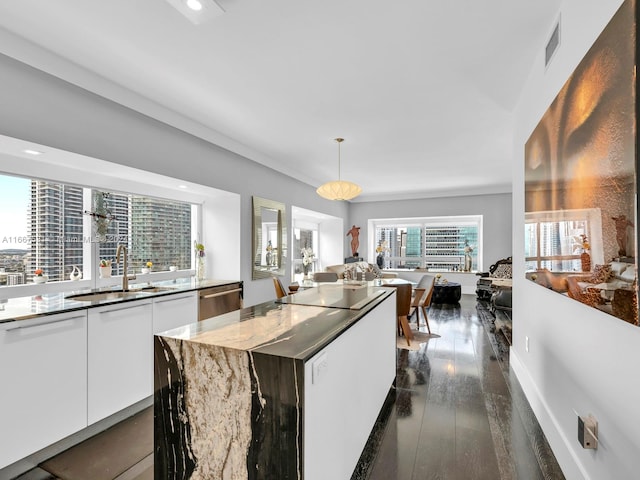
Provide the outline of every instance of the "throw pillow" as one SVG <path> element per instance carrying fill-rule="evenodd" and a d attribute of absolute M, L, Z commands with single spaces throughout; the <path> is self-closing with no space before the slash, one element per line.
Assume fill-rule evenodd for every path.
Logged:
<path fill-rule="evenodd" d="M 358 270 L 362 272 L 366 272 L 370 271 L 370 264 L 367 262 L 355 262 L 354 264 Z"/>
<path fill-rule="evenodd" d="M 630 264 L 622 262 L 617 262 L 613 261 L 615 262 L 610 262 L 611 268 L 613 274 L 616 278 L 620 277 Z"/>
<path fill-rule="evenodd" d="M 371 270 L 376 278 L 378 279 L 382 278 L 382 272 L 379 267 L 375 264 L 370 264 Z"/>
<path fill-rule="evenodd" d="M 606 283 L 612 275 L 611 266 L 608 264 L 602 265 L 596 264 L 588 282 L 597 284 L 602 283 Z"/>
<path fill-rule="evenodd" d="M 620 277 L 623 280 L 631 283 L 632 282 L 636 279 L 636 275 L 635 268 L 633 265 L 631 265 L 625 269 Z"/>

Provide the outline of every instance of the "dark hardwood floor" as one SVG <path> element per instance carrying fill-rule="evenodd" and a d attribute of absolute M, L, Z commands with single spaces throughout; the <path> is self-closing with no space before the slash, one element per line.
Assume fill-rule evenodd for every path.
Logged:
<path fill-rule="evenodd" d="M 415 480 L 484 480 L 537 479 L 560 480 L 564 477 L 516 378 L 509 368 L 509 346 L 504 335 L 493 331 L 493 317 L 482 303 L 476 304 L 475 296 L 464 295 L 459 305 L 433 305 L 429 311 L 431 330 L 437 335 L 422 343 L 418 351 L 398 350 L 395 403 L 390 409 L 386 423 L 380 418 L 379 424 L 384 433 L 371 435 L 368 448 L 371 452 L 362 456 L 360 470 L 352 479 L 386 480 L 390 479 Z"/>
<path fill-rule="evenodd" d="M 352 480 L 437 480 L 482 480 L 537 479 L 560 480 L 564 477 L 517 381 L 508 364 L 508 345 L 502 335 L 492 332 L 492 315 L 476 303 L 475 296 L 464 295 L 459 305 L 433 305 L 429 312 L 431 328 L 435 335 L 420 345 L 419 350 L 398 349 L 396 385 L 372 433 Z M 19 480 L 73 480 L 77 479 L 106 480 L 145 480 L 153 478 L 152 411 L 148 409 L 44 463 L 39 468 L 22 476 Z"/>

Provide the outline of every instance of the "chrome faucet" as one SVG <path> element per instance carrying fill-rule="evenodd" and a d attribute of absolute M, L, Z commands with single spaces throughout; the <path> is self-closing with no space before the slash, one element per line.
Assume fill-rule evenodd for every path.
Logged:
<path fill-rule="evenodd" d="M 121 250 L 123 253 L 123 264 L 122 287 L 122 291 L 128 291 L 129 289 L 128 281 L 137 279 L 133 276 L 129 277 L 127 271 L 128 273 L 127 247 L 123 244 L 119 244 L 116 251 L 116 263 L 120 263 L 120 258 Z"/>

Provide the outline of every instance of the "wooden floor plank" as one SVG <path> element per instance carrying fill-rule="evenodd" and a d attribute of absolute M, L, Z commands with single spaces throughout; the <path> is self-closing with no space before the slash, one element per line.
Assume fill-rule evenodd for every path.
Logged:
<path fill-rule="evenodd" d="M 477 305 L 474 296 L 464 295 L 459 305 L 433 305 L 429 312 L 431 329 L 440 336 L 431 338 L 417 351 L 398 349 L 396 389 L 387 413 L 376 424 L 379 431 L 371 435 L 370 452 L 363 456 L 368 463 L 352 480 L 490 480 L 564 480 L 563 475 L 540 427 L 508 362 L 508 345 L 492 332 L 492 317 L 481 304 Z M 152 408 L 41 464 L 42 468 L 22 476 L 19 480 L 88 479 L 152 480 L 153 425 Z"/>

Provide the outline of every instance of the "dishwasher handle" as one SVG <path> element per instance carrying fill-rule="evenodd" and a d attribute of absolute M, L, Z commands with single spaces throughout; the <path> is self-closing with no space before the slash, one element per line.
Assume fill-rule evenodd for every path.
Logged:
<path fill-rule="evenodd" d="M 233 289 L 211 294 L 203 295 L 200 296 L 201 299 L 208 299 L 212 298 L 226 295 L 234 293 L 240 292 L 243 290 L 240 288 L 235 288 L 237 289 Z"/>

